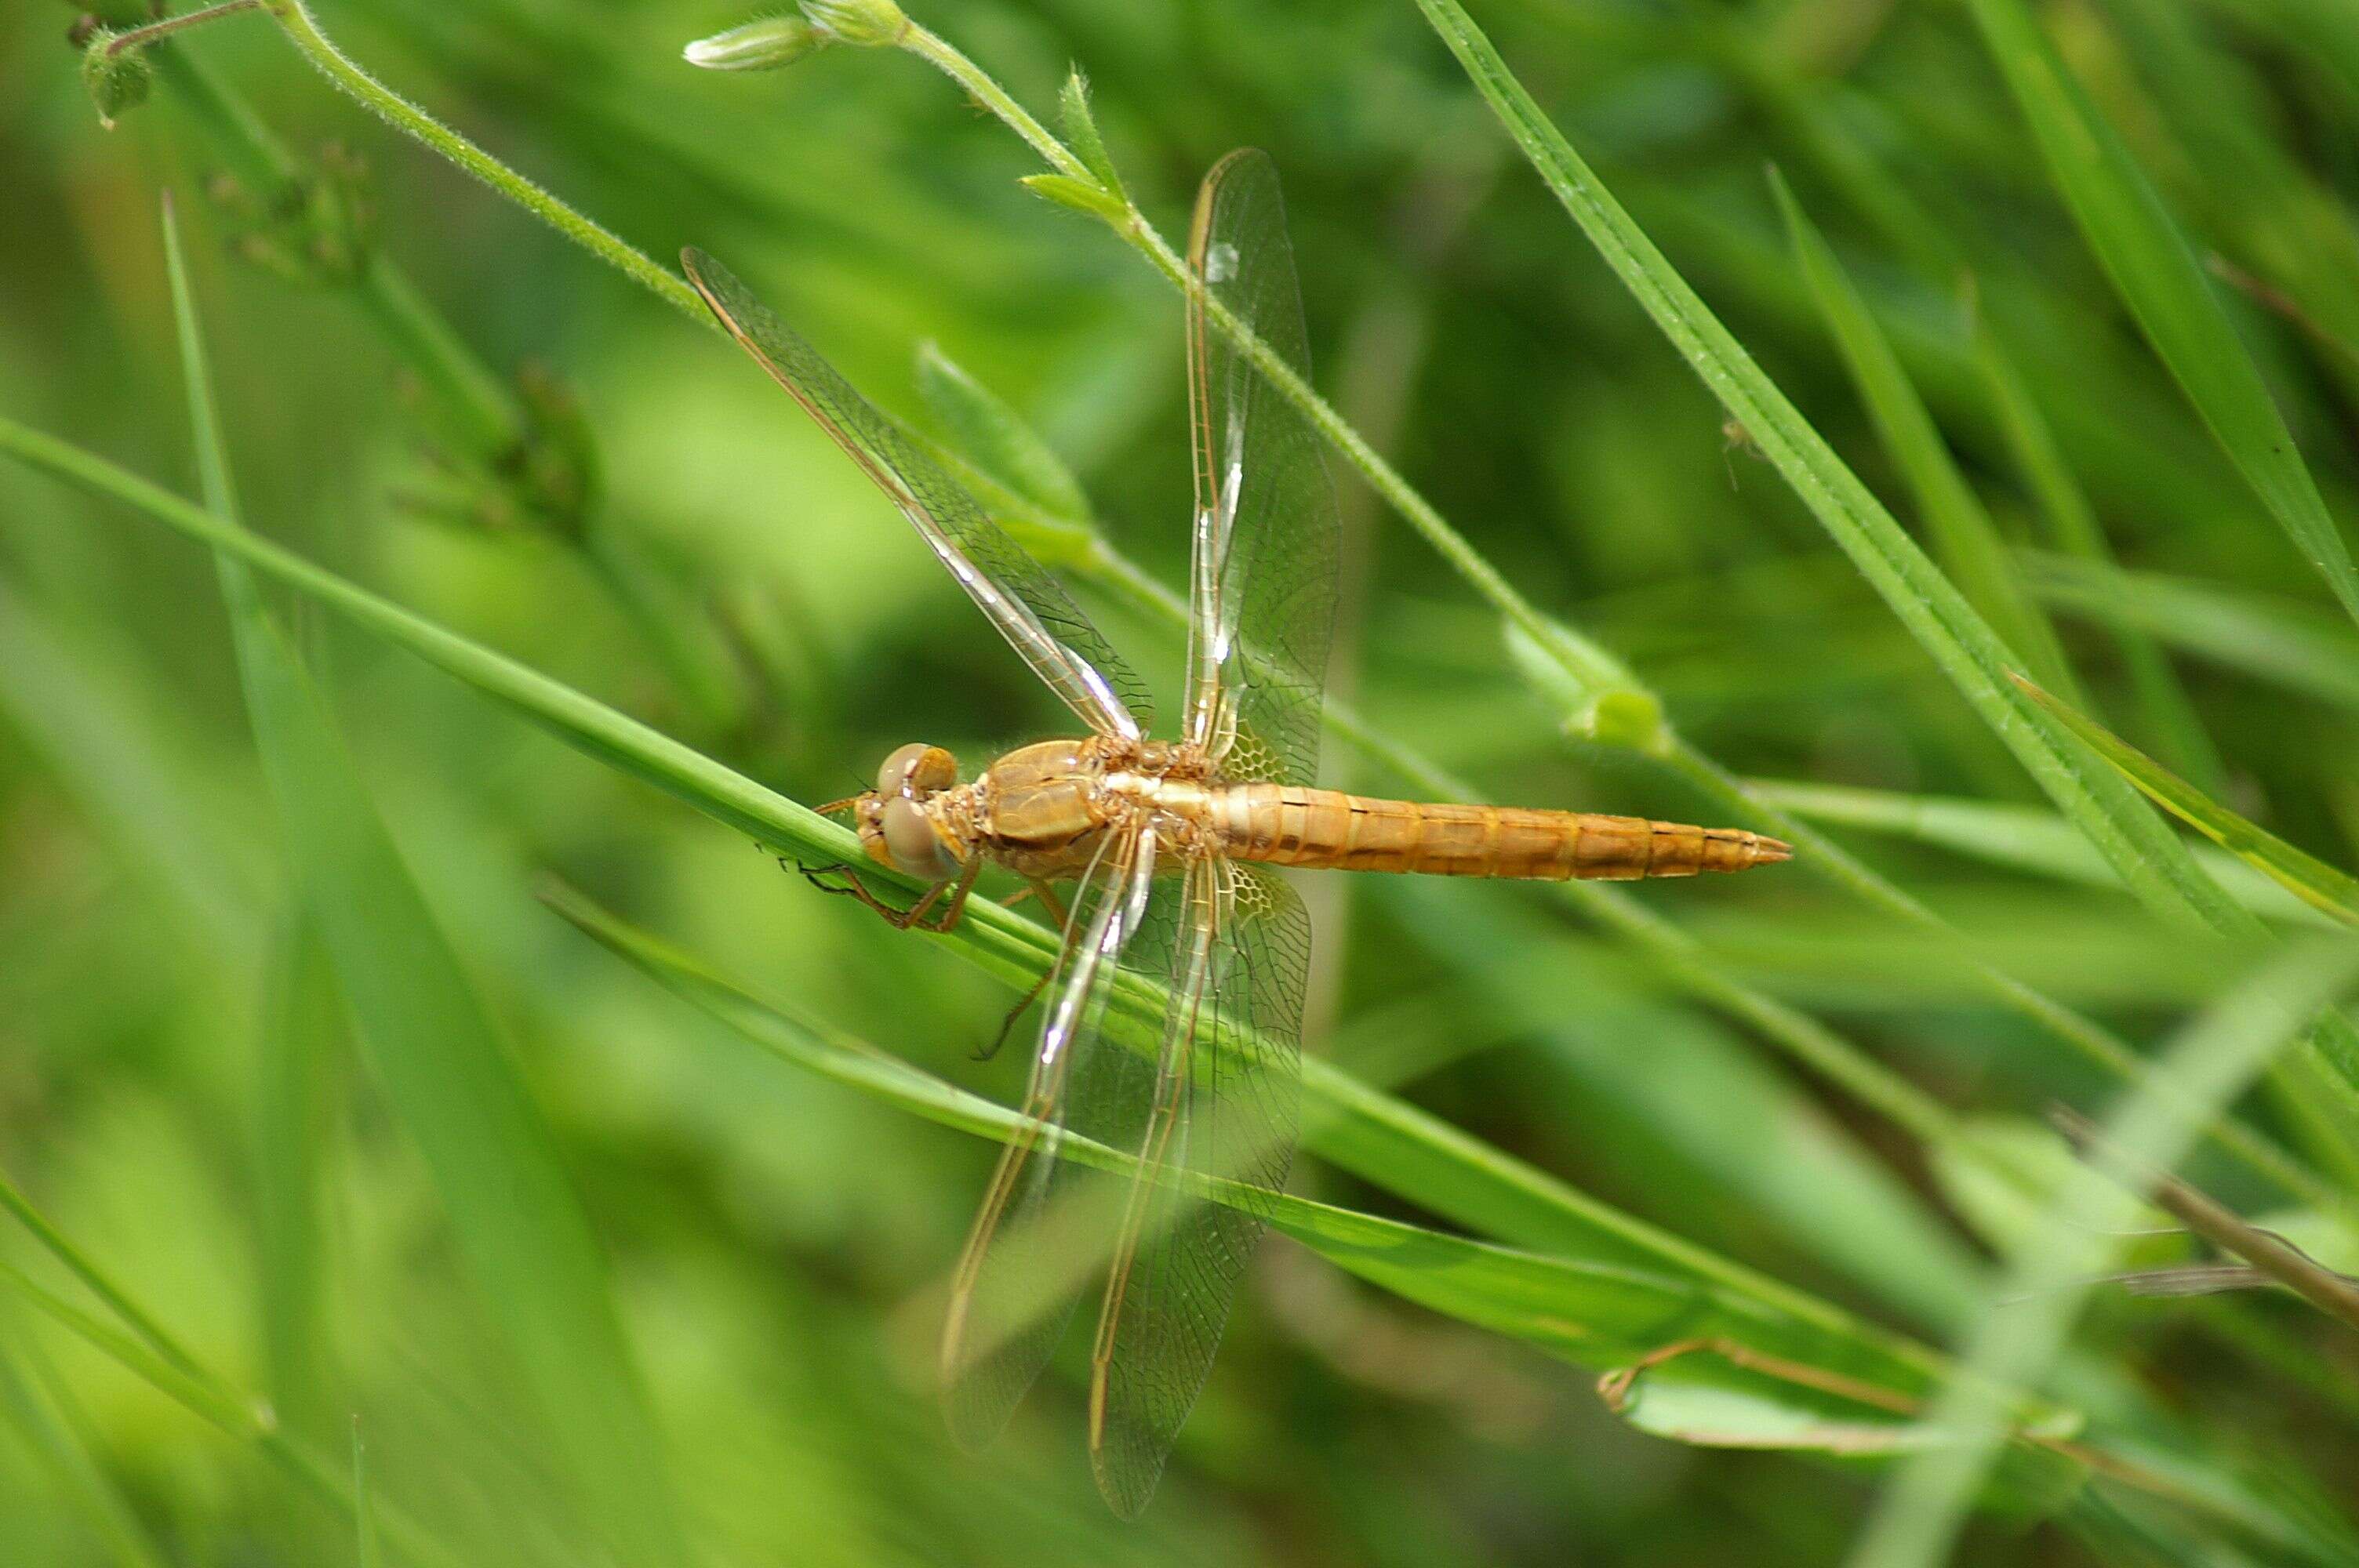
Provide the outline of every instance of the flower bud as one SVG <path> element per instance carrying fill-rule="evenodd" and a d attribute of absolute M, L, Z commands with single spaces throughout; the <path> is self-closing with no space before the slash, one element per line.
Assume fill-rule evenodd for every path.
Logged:
<path fill-rule="evenodd" d="M 101 27 L 90 32 L 82 55 L 82 79 L 96 108 L 102 127 L 112 130 L 120 114 L 146 101 L 152 81 L 152 68 L 143 50 L 136 48 L 115 50 L 112 47 L 118 35 L 112 29 Z"/>
<path fill-rule="evenodd" d="M 857 47 L 883 47 L 897 44 L 911 24 L 895 0 L 799 0 L 800 10 L 810 24 L 833 40 Z"/>
<path fill-rule="evenodd" d="M 827 46 L 832 39 L 799 17 L 764 17 L 687 44 L 681 52 L 686 62 L 704 69 L 736 71 L 765 70 L 785 67 Z"/>

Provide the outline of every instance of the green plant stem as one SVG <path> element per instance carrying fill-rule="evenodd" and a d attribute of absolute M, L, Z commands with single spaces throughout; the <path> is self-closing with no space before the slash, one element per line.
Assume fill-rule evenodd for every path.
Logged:
<path fill-rule="evenodd" d="M 232 15 L 258 8 L 265 0 L 223 0 L 218 4 L 192 12 L 161 18 L 119 34 L 108 40 L 104 47 L 105 57 L 112 59 L 130 49 L 147 47 L 178 32 L 202 26 Z"/>
<path fill-rule="evenodd" d="M 22 1224 L 48 1251 L 134 1330 L 152 1353 L 186 1378 L 201 1379 L 208 1376 L 191 1352 L 133 1300 L 103 1270 L 52 1225 L 7 1177 L 0 1174 L 0 1204 Z"/>
<path fill-rule="evenodd" d="M 718 331 L 701 298 L 684 280 L 602 225 L 582 215 L 389 88 L 348 57 L 321 31 L 304 0 L 265 0 L 290 43 L 334 83 L 390 125 L 421 142 L 584 248 L 592 251 L 687 316 Z"/>

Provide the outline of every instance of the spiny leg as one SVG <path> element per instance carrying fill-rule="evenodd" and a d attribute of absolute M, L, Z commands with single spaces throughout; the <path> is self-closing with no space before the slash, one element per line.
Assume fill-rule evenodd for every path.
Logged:
<path fill-rule="evenodd" d="M 860 880 L 853 867 L 843 863 L 816 868 L 798 866 L 807 881 L 822 892 L 854 897 L 897 930 L 919 929 L 937 933 L 947 932 L 957 925 L 980 868 L 980 856 L 970 862 L 958 877 L 933 884 L 917 903 L 906 911 L 897 910 L 876 897 Z M 952 898 L 943 914 L 930 923 L 925 918 L 946 892 Z M 847 879 L 843 884 L 831 883 L 821 879 L 840 872 Z"/>

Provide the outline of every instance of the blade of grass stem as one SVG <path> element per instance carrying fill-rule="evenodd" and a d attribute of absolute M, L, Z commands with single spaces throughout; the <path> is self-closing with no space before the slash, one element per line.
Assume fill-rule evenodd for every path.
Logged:
<path fill-rule="evenodd" d="M 2015 1251 L 1994 1298 L 2012 1304 L 1984 1315 L 1963 1346 L 1961 1364 L 1977 1376 L 1945 1389 L 1928 1419 L 1952 1434 L 1953 1442 L 1910 1458 L 1886 1488 L 1848 1560 L 1853 1568 L 1928 1568 L 1941 1561 L 2001 1441 L 2006 1421 L 1990 1390 L 2038 1382 L 2061 1352 L 2112 1240 L 2136 1212 L 2137 1201 L 2100 1172 L 2082 1166 L 2046 1222 Z M 2201 1122 L 2188 1108 L 2223 1105 L 2238 1094 L 2359 979 L 2359 943 L 2322 935 L 2288 948 L 2182 1030 L 2147 1082 L 2126 1092 L 2104 1119 L 2104 1141 L 2138 1164 L 2168 1170 L 2183 1156 Z"/>
<path fill-rule="evenodd" d="M 2359 574 L 2276 403 L 2183 232 L 2111 126 L 2099 114 L 2021 0 L 1969 0 L 1984 38 L 2046 157 L 2051 178 L 2122 300 L 2220 445 L 2303 557 L 2316 568 L 2347 613 L 2359 621 Z"/>
<path fill-rule="evenodd" d="M 2114 617 L 2140 627 L 2158 640 L 2233 669 L 2312 697 L 2349 711 L 2359 712 L 2359 637 L 2339 621 L 2303 604 L 2227 589 L 2210 583 L 2046 555 L 2033 555 L 2026 561 L 2032 586 L 2043 598 L 2079 615 Z"/>
<path fill-rule="evenodd" d="M 2117 889 L 2121 882 L 2083 838 L 2050 810 L 1964 797 L 1925 795 L 1811 783 L 1753 779 L 1746 785 L 1758 795 L 1809 820 L 1898 836 L 1985 863 L 2037 876 Z M 2196 849 L 2197 859 L 2222 885 L 2255 914 L 2271 919 L 2322 924 L 2316 911 L 2245 862 L 2206 845 Z"/>
<path fill-rule="evenodd" d="M 361 1042 L 394 1109 L 423 1154 L 483 1301 L 517 1357 L 582 1510 L 625 1562 L 653 1568 L 686 1563 L 688 1553 L 664 1471 L 661 1437 L 647 1407 L 607 1284 L 603 1254 L 545 1121 L 506 1056 L 506 1049 L 387 833 L 322 700 L 262 600 L 245 563 L 216 552 L 243 687 L 291 862 L 355 1021 Z M 242 532 L 183 256 L 168 202 L 163 231 L 201 484 L 210 516 L 225 534 Z"/>
<path fill-rule="evenodd" d="M 2202 794 L 2062 700 L 2023 679 L 2025 690 L 2147 795 L 2239 859 L 2266 874 L 2303 902 L 2345 925 L 2359 924 L 2359 881 L 2283 840 Z"/>
<path fill-rule="evenodd" d="M 1779 173 L 1771 171 L 1771 186 L 1801 268 L 1886 447 L 1904 475 L 1938 546 L 1942 563 L 1966 600 L 1989 623 L 1994 633 L 2043 680 L 2083 701 L 2052 626 L 2024 589 L 1995 524 L 1967 482 L 1938 427 L 1840 261 Z"/>
<path fill-rule="evenodd" d="M 2100 569 L 2114 566 L 2114 556 L 2091 503 L 2058 445 L 2051 426 L 1987 320 L 1977 319 L 1973 341 L 1974 360 L 2004 440 L 2059 549 Z M 2149 631 L 2125 616 L 2100 617 L 2114 640 L 2130 679 L 2146 730 L 2165 759 L 2185 776 L 2216 792 L 2224 781 L 2224 767 L 2217 749 L 2169 658 Z"/>

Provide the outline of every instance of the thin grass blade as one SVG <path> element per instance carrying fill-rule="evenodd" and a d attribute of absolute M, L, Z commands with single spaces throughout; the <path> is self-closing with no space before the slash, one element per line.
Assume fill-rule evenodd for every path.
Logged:
<path fill-rule="evenodd" d="M 547 1125 L 508 1058 L 506 1046 L 401 859 L 321 697 L 264 603 L 245 564 L 220 557 L 243 687 L 291 862 L 353 1017 L 364 1050 L 395 1110 L 425 1158 L 485 1309 L 502 1327 L 537 1400 L 580 1507 L 626 1563 L 650 1568 L 685 1563 L 688 1553 L 666 1477 L 662 1445 L 614 1311 L 600 1247 Z M 201 474 L 212 518 L 224 532 L 241 532 L 181 251 L 168 211 L 165 233 Z"/>
<path fill-rule="evenodd" d="M 2024 690 L 2146 795 L 2234 855 L 2267 875 L 2310 906 L 2347 925 L 2359 925 L 2359 881 L 2278 838 L 2204 795 L 2072 707 L 2026 679 L 2017 678 Z"/>
<path fill-rule="evenodd" d="M 2347 613 L 2359 621 L 2359 573 L 2277 404 L 2184 233 L 2116 134 L 2098 113 L 2022 0 L 1972 0 L 1971 9 L 2047 160 L 2050 177 L 2123 301 L 2225 453 L 2303 557 L 2316 568 Z"/>

